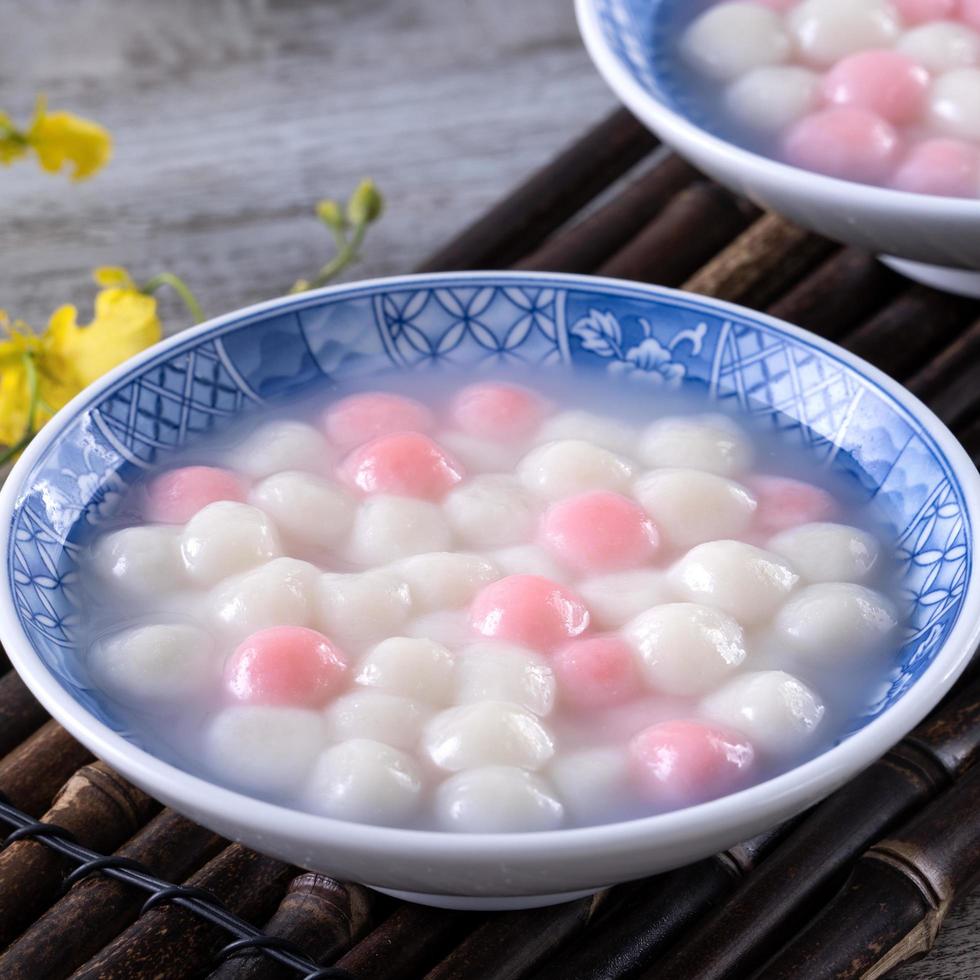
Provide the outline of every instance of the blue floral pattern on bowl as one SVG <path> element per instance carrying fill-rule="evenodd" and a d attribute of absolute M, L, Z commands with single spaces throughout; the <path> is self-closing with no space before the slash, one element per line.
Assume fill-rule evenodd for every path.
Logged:
<path fill-rule="evenodd" d="M 888 708 L 920 677 L 954 627 L 972 571 L 971 528 L 963 494 L 948 461 L 925 426 L 872 378 L 839 358 L 834 348 L 741 309 L 666 290 L 577 277 L 481 273 L 382 281 L 282 301 L 229 317 L 150 354 L 53 426 L 60 430 L 23 479 L 6 559 L 17 616 L 44 664 L 66 690 L 98 719 L 140 745 L 139 738 L 125 731 L 98 691 L 91 689 L 76 653 L 79 543 L 87 527 L 106 518 L 133 476 L 204 433 L 218 430 L 260 404 L 298 393 L 333 377 L 367 376 L 392 369 L 437 372 L 447 364 L 478 370 L 498 364 L 530 365 L 547 371 L 604 371 L 634 385 L 637 399 L 655 399 L 662 388 L 698 388 L 709 402 L 736 404 L 788 442 L 804 445 L 827 466 L 850 473 L 868 497 L 877 497 L 894 528 L 899 544 L 903 588 L 912 610 L 898 668 L 856 730 Z"/>

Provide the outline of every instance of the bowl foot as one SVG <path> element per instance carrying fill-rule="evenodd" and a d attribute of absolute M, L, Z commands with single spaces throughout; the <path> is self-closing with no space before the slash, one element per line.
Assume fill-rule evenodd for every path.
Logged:
<path fill-rule="evenodd" d="M 505 911 L 530 909 L 561 904 L 579 899 L 595 893 L 599 889 L 544 895 L 490 897 L 440 895 L 375 888 L 378 892 L 401 900 L 432 907 L 465 911 Z"/>
<path fill-rule="evenodd" d="M 943 291 L 972 298 L 980 298 L 980 271 L 926 264 L 889 256 L 880 256 L 880 261 L 904 276 L 918 283 Z"/>

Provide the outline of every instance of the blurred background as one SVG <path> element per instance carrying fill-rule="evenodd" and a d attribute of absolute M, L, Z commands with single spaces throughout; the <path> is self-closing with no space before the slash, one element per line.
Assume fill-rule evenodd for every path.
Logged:
<path fill-rule="evenodd" d="M 45 91 L 52 109 L 64 108 L 101 122 L 115 137 L 115 155 L 107 169 L 79 185 L 24 164 L 0 171 L 0 306 L 40 326 L 62 301 L 88 305 L 92 267 L 124 263 L 139 280 L 166 269 L 186 278 L 210 316 L 281 293 L 330 257 L 331 240 L 311 211 L 317 198 L 345 198 L 362 176 L 374 176 L 387 202 L 387 213 L 368 235 L 363 261 L 345 272 L 347 278 L 405 272 L 614 105 L 613 97 L 592 67 L 579 40 L 570 0 L 110 0 L 4 0 L 4 55 L 0 65 L 0 106 L 20 121 L 29 117 L 36 91 Z M 187 321 L 176 303 L 163 311 L 169 328 Z"/>

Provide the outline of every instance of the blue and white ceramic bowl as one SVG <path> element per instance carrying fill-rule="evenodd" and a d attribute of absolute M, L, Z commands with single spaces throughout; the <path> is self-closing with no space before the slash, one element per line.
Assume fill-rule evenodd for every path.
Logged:
<path fill-rule="evenodd" d="M 665 51 L 677 42 L 677 26 L 691 6 L 690 0 L 575 0 L 580 30 L 592 60 L 615 93 L 640 120 L 709 175 L 756 202 L 826 236 L 881 254 L 884 260 L 908 276 L 939 288 L 980 298 L 980 201 L 915 194 L 846 181 L 802 170 L 746 150 L 714 134 L 680 79 L 675 77 Z"/>
<path fill-rule="evenodd" d="M 222 317 L 180 335 L 125 363 L 74 400 L 45 427 L 20 460 L 0 494 L 0 635 L 17 670 L 49 711 L 90 749 L 154 796 L 226 836 L 312 869 L 444 906 L 496 908 L 544 904 L 696 860 L 753 835 L 816 802 L 883 753 L 935 705 L 967 663 L 978 639 L 980 588 L 974 564 L 974 530 L 980 517 L 980 479 L 973 464 L 944 425 L 897 383 L 837 347 L 786 324 L 731 305 L 655 287 L 578 276 L 475 273 L 407 277 L 341 286 L 263 304 Z M 109 701 L 90 685 L 76 648 L 78 543 L 90 526 L 106 519 L 127 483 L 189 442 L 227 425 L 242 413 L 333 377 L 367 376 L 392 367 L 435 375 L 446 365 L 477 371 L 501 363 L 530 365 L 547 372 L 614 372 L 635 382 L 636 399 L 656 399 L 665 387 L 688 387 L 709 402 L 738 404 L 789 444 L 803 445 L 829 468 L 850 472 L 869 497 L 877 497 L 895 528 L 912 615 L 897 670 L 849 737 L 819 757 L 761 785 L 689 809 L 612 825 L 528 834 L 462 835 L 357 825 L 286 809 L 227 790 L 168 765 L 122 725 Z"/>

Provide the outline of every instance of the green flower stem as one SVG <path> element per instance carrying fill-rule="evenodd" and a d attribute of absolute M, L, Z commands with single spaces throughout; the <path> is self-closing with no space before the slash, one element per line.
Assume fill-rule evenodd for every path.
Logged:
<path fill-rule="evenodd" d="M 175 274 L 167 272 L 163 272 L 151 278 L 141 287 L 141 291 L 147 294 L 152 294 L 162 286 L 170 286 L 178 294 L 190 313 L 196 324 L 204 321 L 206 317 L 200 304 L 195 295 L 183 280 Z"/>
<path fill-rule="evenodd" d="M 338 242 L 338 252 L 328 263 L 323 266 L 311 281 L 297 283 L 290 292 L 300 292 L 321 287 L 327 284 L 357 257 L 367 231 L 367 222 L 355 225 L 350 239 L 346 239 L 341 231 L 335 231 L 335 237 Z"/>

